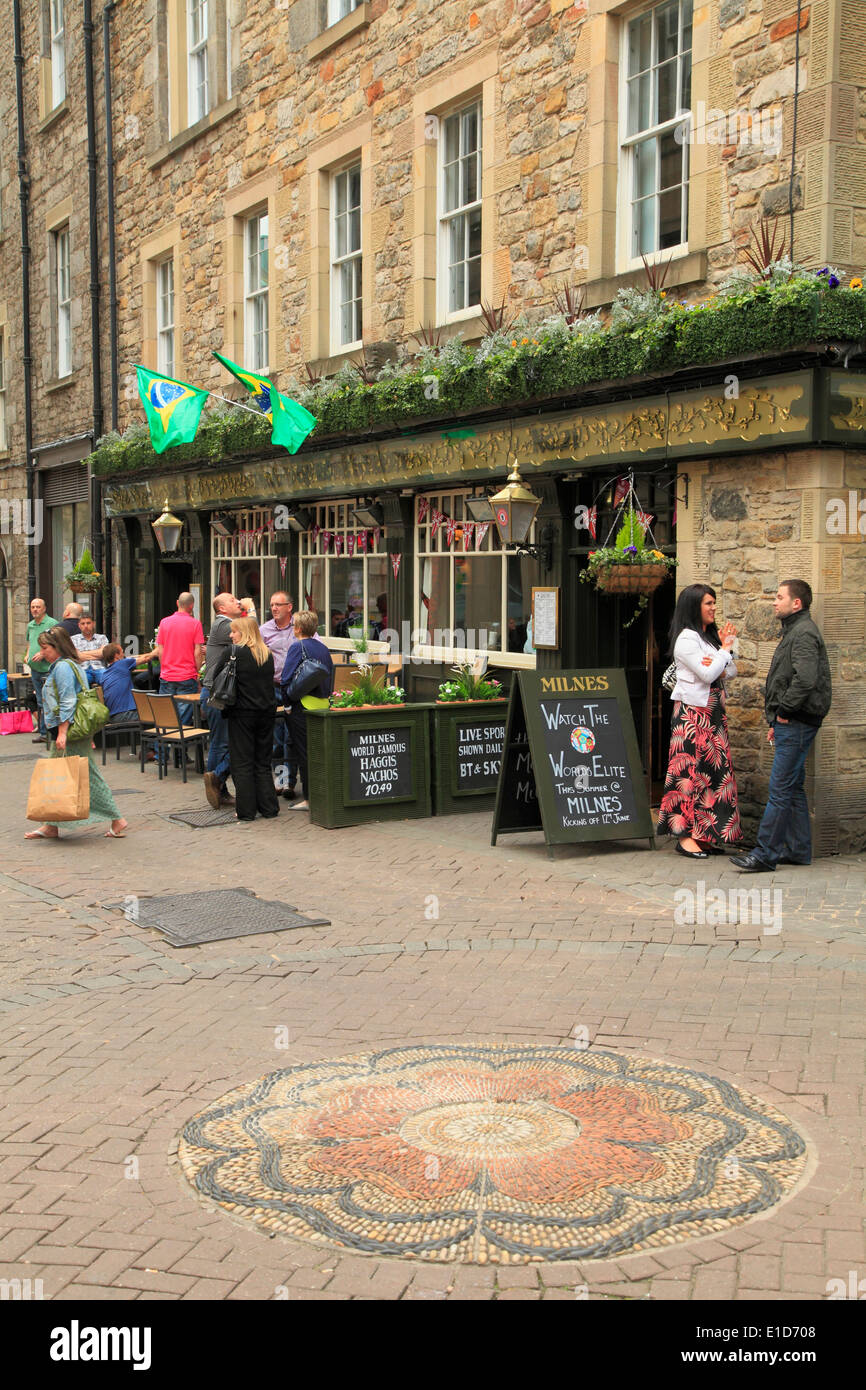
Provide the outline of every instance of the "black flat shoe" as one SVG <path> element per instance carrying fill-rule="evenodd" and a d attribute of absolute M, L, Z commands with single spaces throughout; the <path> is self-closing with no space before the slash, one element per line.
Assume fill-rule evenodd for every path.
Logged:
<path fill-rule="evenodd" d="M 702 848 L 707 855 L 716 856 L 723 856 L 727 853 L 722 847 L 707 845 L 702 846 Z"/>
<path fill-rule="evenodd" d="M 682 856 L 694 859 L 707 859 L 709 856 L 707 852 L 702 850 L 698 851 L 689 851 L 684 848 L 680 841 L 677 841 L 675 851 Z"/>

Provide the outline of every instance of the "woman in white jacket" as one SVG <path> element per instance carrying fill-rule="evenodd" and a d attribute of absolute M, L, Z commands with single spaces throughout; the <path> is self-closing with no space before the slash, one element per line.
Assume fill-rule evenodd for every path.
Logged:
<path fill-rule="evenodd" d="M 737 631 L 727 622 L 719 633 L 715 621 L 716 595 L 711 587 L 694 583 L 680 593 L 669 633 L 678 677 L 671 697 L 674 702 L 669 761 L 657 833 L 677 837 L 677 853 L 702 859 L 743 841 L 725 712 L 725 683 L 736 674 L 732 651 Z"/>

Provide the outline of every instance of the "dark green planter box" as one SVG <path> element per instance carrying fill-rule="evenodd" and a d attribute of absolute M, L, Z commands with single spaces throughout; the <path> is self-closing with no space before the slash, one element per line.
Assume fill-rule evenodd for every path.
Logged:
<path fill-rule="evenodd" d="M 456 812 L 493 810 L 501 755 L 491 748 L 488 731 L 498 726 L 502 729 L 499 743 L 503 742 L 508 702 L 504 699 L 498 701 L 473 701 L 436 704 L 433 719 L 434 741 L 434 789 L 436 814 L 451 814 Z"/>
<path fill-rule="evenodd" d="M 427 704 L 409 704 L 348 712 L 314 711 L 307 712 L 308 778 L 312 822 L 328 829 L 379 821 L 431 817 L 430 713 L 433 707 Z"/>

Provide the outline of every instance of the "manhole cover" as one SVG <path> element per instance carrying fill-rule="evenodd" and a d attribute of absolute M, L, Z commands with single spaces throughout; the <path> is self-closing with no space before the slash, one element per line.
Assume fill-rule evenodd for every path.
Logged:
<path fill-rule="evenodd" d="M 228 807 L 223 809 L 204 808 L 168 814 L 167 819 L 180 822 L 195 828 L 204 828 L 213 826 L 232 825 L 238 824 L 237 815 L 233 808 Z"/>
<path fill-rule="evenodd" d="M 198 1193 L 274 1232 L 363 1252 L 445 1261 L 522 1263 L 607 1257 L 715 1233 L 767 1210 L 793 1191 L 805 1168 L 805 1143 L 786 1118 L 762 1101 L 702 1072 L 602 1051 L 547 1046 L 467 1045 L 410 1047 L 287 1068 L 232 1091 L 188 1123 L 178 1153 L 183 1171 Z"/>
<path fill-rule="evenodd" d="M 233 888 L 194 893 L 140 898 L 110 905 L 122 909 L 127 917 L 141 926 L 155 928 L 163 932 L 171 945 L 180 947 L 312 926 L 330 925 L 330 919 L 305 916 L 289 905 L 279 902 L 260 899 L 245 888 Z"/>

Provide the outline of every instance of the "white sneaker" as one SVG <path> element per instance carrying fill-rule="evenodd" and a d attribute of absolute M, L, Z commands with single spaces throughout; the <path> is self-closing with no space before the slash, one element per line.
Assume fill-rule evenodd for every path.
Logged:
<path fill-rule="evenodd" d="M 289 809 L 296 810 L 302 809 L 307 810 L 310 809 L 308 800 L 302 800 L 293 803 Z"/>

